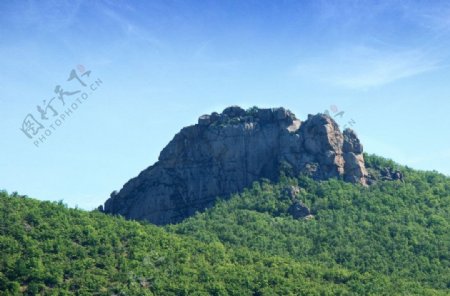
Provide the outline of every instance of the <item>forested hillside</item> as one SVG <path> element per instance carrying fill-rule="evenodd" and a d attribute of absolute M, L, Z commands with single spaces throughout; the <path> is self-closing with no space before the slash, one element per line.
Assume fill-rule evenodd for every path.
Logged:
<path fill-rule="evenodd" d="M 219 241 L 228 246 L 245 246 L 264 253 L 314 263 L 319 262 L 329 267 L 342 267 L 361 274 L 385 275 L 384 280 L 396 283 L 397 288 L 414 282 L 421 287 L 427 287 L 439 290 L 446 290 L 450 288 L 450 234 L 449 221 L 450 199 L 450 178 L 434 172 L 420 172 L 397 165 L 391 161 L 378 157 L 366 155 L 366 162 L 373 175 L 386 167 L 402 170 L 404 181 L 378 181 L 370 187 L 357 186 L 334 179 L 327 181 L 317 182 L 305 177 L 293 179 L 285 178 L 278 184 L 271 184 L 267 182 L 257 183 L 250 189 L 228 201 L 223 201 L 210 210 L 169 228 L 173 232 L 195 237 L 202 241 Z M 284 191 L 291 186 L 301 187 L 298 198 L 310 208 L 314 218 L 306 220 L 294 220 L 287 212 L 291 201 Z M 379 281 L 380 286 L 387 284 Z"/>
<path fill-rule="evenodd" d="M 271 183 L 267 181 L 255 182 L 252 188 L 227 200 L 221 200 L 212 208 L 178 224 L 160 227 L 94 212 L 68 208 L 61 202 L 42 202 L 29 198 L 0 192 L 0 295 L 282 295 L 448 295 L 450 290 L 450 232 L 449 221 L 450 199 L 450 178 L 435 172 L 422 172 L 403 167 L 383 158 L 365 155 L 366 164 L 376 183 L 368 187 L 348 183 L 335 179 L 318 182 L 304 176 L 296 178 L 282 176 L 279 182 Z M 295 197 L 311 209 L 311 216 L 306 219 L 294 219 L 288 211 L 293 199 L 286 191 L 291 187 L 300 188 Z M 384 181 L 376 174 L 385 167 L 393 168 L 403 173 L 403 180 Z"/>

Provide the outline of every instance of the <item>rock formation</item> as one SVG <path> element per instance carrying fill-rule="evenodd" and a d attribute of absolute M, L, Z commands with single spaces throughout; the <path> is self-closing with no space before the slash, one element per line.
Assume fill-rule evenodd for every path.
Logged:
<path fill-rule="evenodd" d="M 380 171 L 381 175 L 381 180 L 390 181 L 394 181 L 398 180 L 402 182 L 404 178 L 402 173 L 401 172 L 390 167 L 385 167 L 387 168 L 384 168 Z"/>
<path fill-rule="evenodd" d="M 178 222 L 213 205 L 217 197 L 226 197 L 233 193 L 239 192 L 261 178 L 276 181 L 282 168 L 294 175 L 305 173 L 318 180 L 336 177 L 355 183 L 366 184 L 367 173 L 364 164 L 362 145 L 354 132 L 348 129 L 342 133 L 333 119 L 325 114 L 309 115 L 307 120 L 302 122 L 292 113 L 284 108 L 266 109 L 252 108 L 247 111 L 237 106 L 232 106 L 224 110 L 221 114 L 215 113 L 201 116 L 195 125 L 183 128 L 162 151 L 157 162 L 126 183 L 118 193 L 114 192 L 106 202 L 104 208 L 104 212 L 122 215 L 130 219 L 145 220 L 158 225 Z"/>
<path fill-rule="evenodd" d="M 291 205 L 288 209 L 288 213 L 295 219 L 299 219 L 304 218 L 310 215 L 310 209 L 302 202 L 296 199 L 294 199 Z"/>

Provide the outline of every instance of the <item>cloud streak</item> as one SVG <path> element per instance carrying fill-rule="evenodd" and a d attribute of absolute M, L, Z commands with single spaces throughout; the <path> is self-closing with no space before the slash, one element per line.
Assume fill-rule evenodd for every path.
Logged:
<path fill-rule="evenodd" d="M 386 49 L 380 49 L 364 46 L 346 46 L 338 49 L 324 55 L 306 59 L 296 66 L 295 73 L 303 77 L 316 80 L 337 86 L 353 89 L 367 89 L 387 84 L 405 78 L 417 75 L 438 69 L 441 65 L 443 61 L 441 58 L 432 56 L 420 49 L 406 49 L 402 50 Z"/>
<path fill-rule="evenodd" d="M 339 2 L 324 0 L 318 2 L 316 11 L 319 22 L 318 26 L 324 28 L 315 38 L 312 42 L 319 38 L 321 43 L 317 50 L 311 51 L 303 56 L 294 67 L 294 73 L 304 79 L 317 81 L 339 87 L 351 89 L 368 89 L 385 85 L 396 81 L 430 72 L 447 66 L 450 55 L 449 49 L 450 41 L 450 5 L 443 2 L 436 5 L 430 5 L 407 0 L 378 3 L 352 0 Z"/>

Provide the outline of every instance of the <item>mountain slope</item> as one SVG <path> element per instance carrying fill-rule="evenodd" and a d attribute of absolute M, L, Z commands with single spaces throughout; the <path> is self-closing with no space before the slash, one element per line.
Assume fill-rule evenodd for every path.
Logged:
<path fill-rule="evenodd" d="M 275 295 L 449 295 L 450 253 L 449 213 L 450 209 L 450 179 L 437 173 L 414 171 L 378 157 L 366 156 L 366 166 L 377 182 L 369 187 L 347 183 L 336 179 L 318 182 L 308 177 L 289 178 L 281 176 L 279 183 L 262 182 L 230 199 L 219 201 L 214 207 L 179 224 L 162 227 L 130 221 L 100 213 L 67 208 L 61 203 L 41 202 L 27 198 L 11 197 L 4 192 L 0 193 L 0 295 Z M 288 213 L 294 197 L 310 207 L 314 218 L 295 220 Z M 382 181 L 383 176 L 376 174 L 388 169 L 402 172 L 404 181 Z M 288 190 L 292 186 L 301 187 L 293 196 Z"/>
<path fill-rule="evenodd" d="M 320 262 L 330 267 L 341 267 L 363 274 L 367 272 L 387 275 L 391 280 L 400 283 L 407 279 L 418 283 L 422 286 L 449 291 L 450 285 L 450 230 L 449 225 L 450 197 L 450 178 L 434 172 L 419 172 L 399 166 L 392 162 L 378 157 L 365 155 L 366 164 L 372 172 L 383 171 L 388 168 L 397 167 L 404 176 L 404 181 L 389 182 L 379 181 L 368 188 L 350 184 L 334 179 L 327 181 L 315 182 L 305 177 L 294 179 L 284 178 L 278 185 L 267 182 L 257 183 L 250 189 L 228 201 L 219 203 L 212 209 L 167 229 L 206 241 L 219 241 L 228 246 L 244 246 L 272 255 L 280 255 L 297 260 L 306 260 L 311 263 Z M 311 209 L 314 219 L 295 220 L 287 213 L 293 199 L 285 191 L 293 185 L 301 188 L 296 197 Z"/>
<path fill-rule="evenodd" d="M 346 270 L 299 262 L 278 256 L 269 256 L 243 247 L 229 248 L 218 242 L 206 243 L 169 233 L 153 225 L 145 225 L 95 212 L 89 213 L 74 209 L 68 209 L 61 204 L 9 197 L 0 193 L 0 252 L 0 295 L 67 295 L 71 294 L 82 295 L 222 295 L 315 294 L 332 295 L 338 293 L 348 293 L 352 288 L 350 283 L 374 281 L 371 277 L 364 277 Z"/>

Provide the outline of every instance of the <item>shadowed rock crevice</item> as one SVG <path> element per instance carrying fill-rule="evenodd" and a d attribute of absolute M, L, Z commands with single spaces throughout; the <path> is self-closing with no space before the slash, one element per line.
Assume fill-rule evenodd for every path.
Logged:
<path fill-rule="evenodd" d="M 237 106 L 231 106 L 220 113 L 200 116 L 198 124 L 183 128 L 162 151 L 157 162 L 126 183 L 118 193 L 113 193 L 104 206 L 104 212 L 122 215 L 130 219 L 145 220 L 159 225 L 178 222 L 213 205 L 216 197 L 225 197 L 241 191 L 255 181 L 265 178 L 274 181 L 278 180 L 280 167 L 288 166 L 292 174 L 305 173 L 318 180 L 338 177 L 350 182 L 366 185 L 367 172 L 364 165 L 363 148 L 355 133 L 348 129 L 342 133 L 334 120 L 325 114 L 309 115 L 307 120 L 302 122 L 289 110 L 282 108 L 266 109 L 252 108 L 247 111 Z"/>

